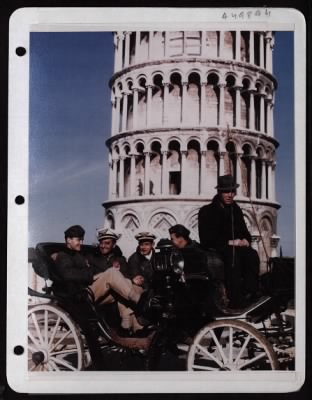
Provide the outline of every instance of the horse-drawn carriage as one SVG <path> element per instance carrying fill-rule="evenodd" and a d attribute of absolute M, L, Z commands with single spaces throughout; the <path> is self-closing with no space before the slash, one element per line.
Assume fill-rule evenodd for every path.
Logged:
<path fill-rule="evenodd" d="M 40 299 L 39 303 L 29 306 L 28 317 L 28 371 L 73 371 L 91 368 L 96 369 L 95 356 L 97 351 L 106 361 L 101 369 L 116 370 L 142 369 L 147 370 L 167 369 L 167 359 L 178 361 L 173 368 L 197 371 L 260 370 L 294 369 L 294 325 L 285 317 L 284 312 L 293 300 L 294 290 L 294 259 L 276 258 L 270 260 L 267 273 L 261 278 L 263 295 L 254 302 L 241 309 L 229 309 L 223 301 L 222 285 L 210 279 L 206 275 L 185 274 L 183 268 L 183 258 L 167 243 L 157 249 L 155 256 L 151 298 L 142 317 L 155 327 L 144 337 L 119 337 L 118 332 L 119 317 L 113 305 L 96 304 L 86 290 L 75 299 L 64 296 L 56 296 L 49 286 L 41 293 L 29 288 L 29 295 Z M 52 243 L 42 243 L 37 245 L 32 263 L 35 272 L 46 280 L 53 280 L 53 255 L 64 248 L 64 244 Z M 83 245 L 82 252 L 94 252 L 94 247 Z"/>

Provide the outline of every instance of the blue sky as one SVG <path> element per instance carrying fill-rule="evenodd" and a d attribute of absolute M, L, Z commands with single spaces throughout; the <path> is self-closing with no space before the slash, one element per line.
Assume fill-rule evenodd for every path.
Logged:
<path fill-rule="evenodd" d="M 63 232 L 70 225 L 80 223 L 86 230 L 86 243 L 96 242 L 95 230 L 103 225 L 104 210 L 101 204 L 107 199 L 108 179 L 108 169 L 106 139 L 110 136 L 111 116 L 110 93 L 108 82 L 113 72 L 113 38 L 111 32 L 57 33 L 37 33 L 31 33 L 30 64 L 30 184 L 29 207 L 29 244 L 34 245 L 40 241 L 63 241 Z M 284 255 L 294 255 L 294 195 L 293 96 L 293 34 L 289 32 L 276 32 L 273 56 L 274 73 L 278 82 L 275 105 L 275 135 L 280 144 L 277 153 L 277 173 L 276 177 L 277 199 L 283 207 L 279 210 L 278 228 Z"/>

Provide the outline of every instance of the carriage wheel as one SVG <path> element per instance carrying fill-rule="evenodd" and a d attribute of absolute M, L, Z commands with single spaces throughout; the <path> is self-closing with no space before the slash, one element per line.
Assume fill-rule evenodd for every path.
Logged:
<path fill-rule="evenodd" d="M 79 328 L 72 320 L 66 312 L 57 306 L 46 304 L 42 304 L 30 308 L 28 314 L 28 371 L 75 371 L 84 369 L 86 362 L 83 349 L 83 344 Z"/>
<path fill-rule="evenodd" d="M 194 338 L 193 343 L 190 347 L 187 360 L 187 369 L 197 371 L 206 371 L 265 370 L 274 370 L 279 368 L 277 358 L 270 343 L 266 339 L 263 335 L 250 325 L 245 322 L 233 320 L 218 320 L 207 325 L 198 332 Z"/>

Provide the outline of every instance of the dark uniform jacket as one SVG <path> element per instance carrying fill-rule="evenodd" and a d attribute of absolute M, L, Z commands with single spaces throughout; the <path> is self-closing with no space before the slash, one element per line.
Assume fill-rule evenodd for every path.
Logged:
<path fill-rule="evenodd" d="M 251 244 L 251 236 L 247 228 L 242 211 L 236 202 L 234 202 L 230 205 L 223 207 L 217 194 L 213 199 L 211 204 L 203 206 L 199 211 L 198 220 L 200 244 L 205 250 L 214 249 L 221 253 L 228 244 L 228 240 L 239 239 L 247 239 Z"/>
<path fill-rule="evenodd" d="M 214 280 L 223 280 L 223 263 L 219 256 L 215 252 L 211 251 L 207 251 L 203 250 L 199 244 L 195 241 L 190 240 L 186 247 L 179 249 L 183 257 L 184 261 L 184 272 L 187 274 L 203 274 L 208 276 Z"/>
<path fill-rule="evenodd" d="M 54 267 L 54 273 L 55 279 L 53 283 L 53 291 L 58 294 L 74 295 L 92 283 L 94 271 L 90 266 L 85 256 L 80 252 L 79 252 L 67 248 L 57 254 Z"/>
<path fill-rule="evenodd" d="M 132 280 L 135 276 L 140 275 L 144 276 L 144 283 L 143 287 L 148 288 L 150 283 L 152 279 L 153 271 L 152 265 L 154 256 L 154 250 L 150 260 L 140 253 L 137 248 L 136 252 L 131 255 L 128 260 L 128 264 L 127 268 L 124 272 L 124 276 Z"/>
<path fill-rule="evenodd" d="M 112 267 L 112 265 L 114 261 L 118 261 L 120 265 L 120 268 L 121 272 L 125 271 L 127 268 L 127 263 L 125 258 L 122 254 L 122 253 L 121 249 L 117 246 L 115 246 L 112 252 L 106 255 L 101 254 L 98 248 L 96 250 L 94 254 L 89 254 L 88 256 L 88 260 L 95 274 L 103 272 Z"/>

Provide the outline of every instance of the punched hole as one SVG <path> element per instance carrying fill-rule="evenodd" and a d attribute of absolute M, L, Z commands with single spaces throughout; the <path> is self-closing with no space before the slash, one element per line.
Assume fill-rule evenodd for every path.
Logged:
<path fill-rule="evenodd" d="M 25 202 L 25 198 L 23 196 L 19 195 L 17 197 L 16 195 L 15 202 L 18 206 L 19 205 L 23 204 Z"/>
<path fill-rule="evenodd" d="M 23 47 L 17 47 L 16 50 L 15 49 L 17 55 L 20 56 L 24 56 L 26 53 L 26 49 Z"/>
<path fill-rule="evenodd" d="M 19 345 L 18 345 L 14 347 L 14 354 L 17 355 L 22 355 L 24 352 L 24 347 Z"/>

